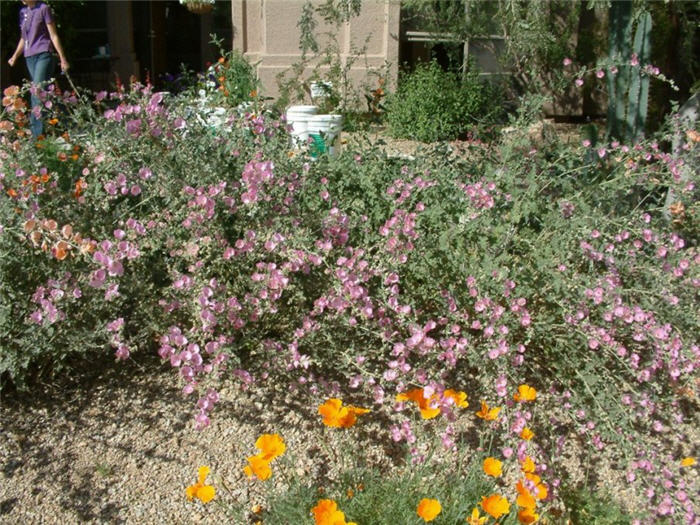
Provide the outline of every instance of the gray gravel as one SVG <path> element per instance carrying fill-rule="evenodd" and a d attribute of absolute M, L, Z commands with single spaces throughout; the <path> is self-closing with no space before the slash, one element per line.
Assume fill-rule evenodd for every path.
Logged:
<path fill-rule="evenodd" d="M 217 500 L 243 503 L 247 506 L 263 502 L 262 491 L 282 483 L 282 477 L 275 475 L 265 483 L 247 481 L 242 471 L 247 456 L 257 453 L 253 442 L 262 433 L 280 433 L 287 444 L 288 452 L 282 459 L 293 474 L 306 477 L 319 475 L 319 437 L 323 429 L 315 406 L 302 407 L 279 387 L 245 391 L 235 386 L 224 387 L 209 427 L 202 431 L 193 430 L 194 399 L 182 397 L 172 370 L 164 369 L 151 373 L 139 370 L 129 363 L 109 366 L 104 374 L 90 378 L 80 388 L 48 387 L 44 393 L 4 398 L 0 412 L 0 523 L 26 524 L 119 523 L 234 523 L 222 504 L 187 502 L 185 488 L 196 481 L 198 466 L 209 465 L 212 471 L 207 481 L 217 487 Z M 387 461 L 380 448 L 367 452 L 380 463 Z"/>

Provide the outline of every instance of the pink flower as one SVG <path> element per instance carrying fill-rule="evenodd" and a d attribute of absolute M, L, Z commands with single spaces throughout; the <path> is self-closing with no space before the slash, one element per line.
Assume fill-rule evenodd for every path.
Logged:
<path fill-rule="evenodd" d="M 575 85 L 578 87 L 579 87 L 583 86 L 584 82 L 583 79 L 579 78 L 578 77 L 575 81 Z"/>
<path fill-rule="evenodd" d="M 572 60 L 568 57 L 563 59 L 563 64 L 565 67 L 570 65 L 572 64 Z"/>
<path fill-rule="evenodd" d="M 596 77 L 600 79 L 602 79 L 605 75 L 604 71 L 603 70 L 600 70 L 596 71 Z"/>

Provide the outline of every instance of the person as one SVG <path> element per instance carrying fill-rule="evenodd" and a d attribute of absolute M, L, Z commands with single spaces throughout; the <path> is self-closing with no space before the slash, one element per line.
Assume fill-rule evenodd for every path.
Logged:
<path fill-rule="evenodd" d="M 53 49 L 58 54 L 61 70 L 65 73 L 69 68 L 69 64 L 66 58 L 57 32 L 53 14 L 49 6 L 42 1 L 32 0 L 22 0 L 23 6 L 20 10 L 19 20 L 20 28 L 20 40 L 14 53 L 7 62 L 13 67 L 20 55 L 24 54 L 31 81 L 36 86 L 40 86 L 53 77 L 54 65 Z M 32 134 L 35 139 L 43 133 L 43 122 L 34 110 L 30 114 L 30 126 Z M 32 108 L 42 105 L 40 99 L 32 92 L 31 99 Z"/>

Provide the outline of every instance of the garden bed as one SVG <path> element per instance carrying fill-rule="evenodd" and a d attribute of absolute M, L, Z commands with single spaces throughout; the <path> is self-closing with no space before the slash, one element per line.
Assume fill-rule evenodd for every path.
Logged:
<path fill-rule="evenodd" d="M 40 93 L 56 111 L 45 140 L 29 141 L 21 90 L 6 93 L 0 152 L 8 169 L 0 179 L 0 374 L 21 393 L 2 408 L 3 519 L 162 522 L 164 516 L 205 521 L 304 523 L 321 500 L 332 499 L 356 523 L 412 523 L 421 499 L 438 499 L 443 507 L 435 524 L 461 522 L 476 511 L 507 522 L 586 522 L 601 515 L 623 523 L 635 515 L 647 523 L 678 516 L 692 523 L 697 517 L 696 440 L 700 324 L 695 306 L 700 285 L 696 185 L 697 131 L 685 129 L 683 159 L 669 154 L 669 135 L 630 146 L 567 140 L 522 116 L 490 142 L 467 141 L 426 146 L 381 140 L 378 134 L 348 136 L 342 155 L 313 157 L 292 149 L 284 123 L 259 100 L 231 109 L 224 122 L 195 117 L 191 97 L 174 97 L 138 85 L 88 101 L 52 92 Z M 75 387 L 39 388 L 46 377 L 74 378 Z M 105 374 L 75 374 L 80 359 Z M 247 515 L 257 503 L 265 510 L 249 519 Z M 206 114 L 206 97 L 197 100 Z"/>

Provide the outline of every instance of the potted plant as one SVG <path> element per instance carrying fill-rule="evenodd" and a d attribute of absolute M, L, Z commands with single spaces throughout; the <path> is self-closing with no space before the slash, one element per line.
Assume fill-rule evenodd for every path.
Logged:
<path fill-rule="evenodd" d="M 215 0 L 179 0 L 181 4 L 185 6 L 190 12 L 197 14 L 205 14 L 211 12 L 213 8 Z"/>

